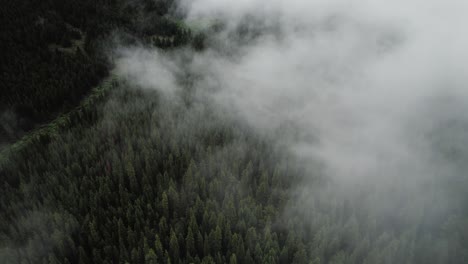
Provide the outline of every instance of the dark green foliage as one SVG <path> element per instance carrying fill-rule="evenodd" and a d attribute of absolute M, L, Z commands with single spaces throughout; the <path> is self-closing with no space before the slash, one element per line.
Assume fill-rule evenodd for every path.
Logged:
<path fill-rule="evenodd" d="M 103 0 L 65 1 L 55 0 L 43 1 L 28 0 L 17 2 L 5 0 L 0 11 L 0 22 L 2 26 L 0 33 L 0 121 L 5 122 L 2 117 L 4 110 L 14 114 L 14 124 L 0 125 L 0 144 L 14 141 L 37 125 L 54 119 L 57 115 L 73 108 L 108 72 L 107 53 L 109 49 L 107 40 L 116 32 L 125 32 L 126 38 L 122 37 L 122 41 L 134 42 L 139 38 L 160 47 L 165 48 L 181 45 L 190 40 L 190 31 L 180 28 L 177 23 L 163 16 L 167 13 L 172 1 L 111 1 Z M 14 126 L 14 132 L 7 131 Z M 145 20 L 140 20 L 139 17 L 145 17 Z"/>
<path fill-rule="evenodd" d="M 70 217 L 72 229 L 66 229 L 67 246 L 60 246 L 61 242 L 53 240 L 48 256 L 24 254 L 14 257 L 35 262 L 50 261 L 77 263 L 144 263 L 159 263 L 170 259 L 171 263 L 218 263 L 254 260 L 256 247 L 261 247 L 262 259 L 279 259 L 280 247 L 284 247 L 283 231 L 271 229 L 283 203 L 288 182 L 280 179 L 277 186 L 270 185 L 273 164 L 277 162 L 276 169 L 284 175 L 286 167 L 268 144 L 247 133 L 206 107 L 196 104 L 187 108 L 180 104 L 165 104 L 150 93 L 120 87 L 107 103 L 96 108 L 98 119 L 90 116 L 69 131 L 53 137 L 48 143 L 35 142 L 4 169 L 3 174 L 21 179 L 14 189 L 5 181 L 1 197 L 1 235 L 19 248 L 25 247 L 33 237 L 20 228 L 16 230 L 21 235 L 13 235 L 12 222 L 35 210 L 45 210 Z M 271 192 L 263 193 L 260 202 L 254 190 L 267 183 Z M 247 146 L 255 146 L 256 151 L 248 151 Z"/>
<path fill-rule="evenodd" d="M 17 2 L 5 1 L 2 5 L 0 17 L 1 17 L 2 30 L 0 34 L 1 52 L 0 63 L 1 81 L 0 98 L 1 110 L 10 109 L 14 110 L 18 117 L 30 121 L 21 126 L 21 130 L 29 130 L 34 124 L 49 120 L 56 114 L 73 106 L 94 86 L 106 75 L 107 68 L 102 57 L 91 56 L 91 50 L 85 49 L 86 43 L 94 41 L 89 35 L 84 27 L 72 19 L 82 9 L 67 10 L 63 5 L 70 6 L 62 1 L 25 1 Z"/>

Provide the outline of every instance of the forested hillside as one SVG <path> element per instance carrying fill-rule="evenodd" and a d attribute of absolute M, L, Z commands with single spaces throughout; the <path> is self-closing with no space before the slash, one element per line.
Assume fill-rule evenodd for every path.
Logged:
<path fill-rule="evenodd" d="M 44 150 L 44 144 L 39 142 L 17 157 L 15 165 L 5 167 L 2 176 L 10 179 L 3 184 L 2 201 L 2 239 L 3 243 L 2 260 L 7 263 L 30 261 L 37 263 L 169 263 L 208 262 L 252 263 L 259 262 L 272 263 L 281 256 L 287 262 L 305 257 L 296 252 L 301 240 L 288 234 L 275 220 L 286 199 L 285 190 L 289 184 L 282 175 L 289 173 L 286 161 L 265 142 L 236 127 L 202 105 L 169 105 L 157 99 L 156 95 L 127 89 L 125 84 L 120 84 L 107 103 L 88 109 L 80 123 L 49 142 Z"/>
<path fill-rule="evenodd" d="M 233 6 L 232 17 L 217 17 L 206 27 L 188 24 L 177 5 L 185 1 L 154 0 L 43 1 L 27 0 L 22 2 L 3 1 L 0 16 L 4 30 L 0 32 L 2 50 L 0 57 L 0 263 L 67 263 L 71 264 L 126 263 L 200 264 L 217 263 L 371 264 L 378 263 L 468 263 L 468 199 L 466 169 L 468 150 L 464 145 L 467 120 L 450 112 L 439 119 L 424 119 L 430 129 L 430 167 L 422 157 L 414 168 L 414 153 L 397 145 L 391 136 L 384 137 L 358 122 L 356 126 L 364 126 L 364 141 L 353 129 L 333 128 L 334 117 L 324 108 L 316 107 L 309 102 L 323 103 L 342 115 L 343 110 L 354 115 L 336 118 L 340 124 L 353 124 L 375 115 L 380 130 L 382 115 L 357 97 L 359 111 L 336 99 L 333 93 L 323 95 L 309 87 L 334 88 L 342 83 L 355 85 L 353 78 L 345 79 L 348 72 L 327 61 L 329 54 L 340 63 L 348 58 L 329 46 L 327 37 L 339 27 L 340 20 L 333 17 L 314 29 L 323 36 L 311 52 L 312 43 L 285 38 L 289 34 L 306 34 L 298 14 L 292 27 L 281 27 L 281 20 L 259 18 L 252 14 L 236 17 L 243 6 Z M 379 147 L 371 157 L 384 158 L 385 162 L 376 165 L 360 157 L 373 143 Z M 340 148 L 329 150 L 337 160 L 327 160 L 326 152 L 313 152 L 309 148 L 319 148 L 333 140 Z M 300 56 L 290 50 L 308 51 L 323 64 L 303 63 Z M 415 121 L 418 141 L 427 132 Z M 323 83 L 313 78 L 316 70 L 326 77 Z M 369 178 L 354 175 L 355 171 L 376 174 Z M 346 150 L 359 159 L 349 161 Z M 351 47 L 362 44 L 353 37 Z M 379 152 L 382 145 L 393 152 Z M 358 140 L 357 148 L 347 137 Z M 337 161 L 346 168 L 332 166 Z M 359 119 L 363 108 L 366 118 Z M 366 28 L 365 36 L 374 34 Z M 335 70 L 341 77 L 334 79 Z"/>
<path fill-rule="evenodd" d="M 73 116 L 71 126 L 59 129 L 59 133 L 34 140 L 25 150 L 14 154 L 1 170 L 3 181 L 1 197 L 1 259 L 3 263 L 393 263 L 401 261 L 411 263 L 439 263 L 452 257 L 453 263 L 459 263 L 466 255 L 462 230 L 466 220 L 455 216 L 447 216 L 440 219 L 443 229 L 439 231 L 432 222 L 419 226 L 395 225 L 395 220 L 408 222 L 412 214 L 396 216 L 390 221 L 382 221 L 378 208 L 370 212 L 362 210 L 362 203 L 372 203 L 372 198 L 361 197 L 354 202 L 335 200 L 332 194 L 322 196 L 323 201 L 318 201 L 313 210 L 304 212 L 301 204 L 291 204 L 291 187 L 297 185 L 305 172 L 282 148 L 270 140 L 260 138 L 247 127 L 238 125 L 229 113 L 215 111 L 205 102 L 171 101 L 155 92 L 138 89 L 121 80 L 113 84 L 111 93 L 106 100 L 83 108 L 79 116 Z M 452 256 L 445 256 L 445 246 L 440 247 L 441 252 L 432 252 L 434 243 L 447 243 Z M 317 178 L 317 193 L 321 192 L 321 180 Z M 303 219 L 313 219 L 310 224 Z"/>
<path fill-rule="evenodd" d="M 170 5 L 168 1 L 137 1 L 133 3 L 129 1 L 46 1 L 27 0 L 18 2 L 4 1 L 0 13 L 2 28 L 0 35 L 1 44 L 0 65 L 1 78 L 0 101 L 0 119 L 2 123 L 0 130 L 0 144 L 12 142 L 31 129 L 45 122 L 51 121 L 59 114 L 67 111 L 76 106 L 81 99 L 108 74 L 110 66 L 107 51 L 112 42 L 112 35 L 124 32 L 125 40 L 131 42 L 153 36 L 166 37 L 180 36 L 181 40 L 170 41 L 163 39 L 153 44 L 166 47 L 174 46 L 185 41 L 186 37 L 178 33 L 179 29 L 176 23 L 164 17 Z M 144 20 L 138 19 L 141 14 Z"/>

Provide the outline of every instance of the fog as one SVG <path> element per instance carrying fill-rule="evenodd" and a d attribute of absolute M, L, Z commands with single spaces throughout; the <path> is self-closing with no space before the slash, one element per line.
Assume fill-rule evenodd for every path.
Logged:
<path fill-rule="evenodd" d="M 320 202 L 327 206 L 326 199 L 349 202 L 367 214 L 376 216 L 377 222 L 393 214 L 392 223 L 401 223 L 403 229 L 425 222 L 434 222 L 429 229 L 436 228 L 444 222 L 442 216 L 466 208 L 466 191 L 458 187 L 468 184 L 466 175 L 468 111 L 468 76 L 465 64 L 468 59 L 468 37 L 464 33 L 467 20 L 468 2 L 453 0 L 368 1 L 244 0 L 236 1 L 218 0 L 181 0 L 176 10 L 185 17 L 187 24 L 218 24 L 207 31 L 206 48 L 199 53 L 187 48 L 165 53 L 148 47 L 120 47 L 117 62 L 117 72 L 145 88 L 160 90 L 174 101 L 183 88 L 178 79 L 182 74 L 190 74 L 195 98 L 200 98 L 232 114 L 259 133 L 268 136 L 275 135 L 277 142 L 284 145 L 306 170 L 302 184 L 293 190 L 289 208 L 284 213 L 286 218 L 298 213 L 316 224 L 319 218 L 314 208 Z M 320 191 L 316 183 L 317 174 L 332 183 Z M 367 197 L 365 201 L 355 199 L 363 195 Z M 442 253 L 440 261 L 447 260 Z"/>

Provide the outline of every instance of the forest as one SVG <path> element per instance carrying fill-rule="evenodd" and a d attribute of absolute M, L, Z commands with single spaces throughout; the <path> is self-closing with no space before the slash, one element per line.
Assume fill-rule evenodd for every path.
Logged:
<path fill-rule="evenodd" d="M 67 263 L 71 264 L 112 263 L 161 263 L 166 264 L 199 263 L 292 263 L 296 264 L 345 263 L 468 263 L 468 203 L 465 138 L 466 124 L 451 116 L 440 130 L 431 131 L 431 148 L 436 149 L 433 160 L 439 162 L 442 176 L 406 179 L 407 170 L 398 168 L 399 177 L 349 184 L 338 177 L 329 177 L 331 164 L 310 159 L 306 151 L 291 152 L 292 145 L 302 144 L 315 146 L 315 137 L 304 132 L 307 128 L 289 116 L 277 128 L 271 128 L 284 112 L 295 112 L 286 107 L 289 101 L 273 100 L 273 108 L 264 107 L 255 93 L 244 96 L 239 108 L 231 107 L 233 98 L 243 93 L 237 90 L 226 92 L 216 86 L 232 80 L 240 72 L 261 86 L 265 77 L 269 86 L 284 85 L 287 73 L 264 74 L 262 70 L 249 75 L 258 60 L 250 47 L 272 48 L 261 43 L 287 35 L 275 22 L 262 21 L 249 14 L 234 26 L 216 16 L 211 25 L 202 27 L 183 17 L 188 15 L 176 8 L 185 1 L 157 0 L 118 0 L 46 1 L 24 0 L 19 2 L 3 1 L 1 10 L 0 120 L 0 263 Z M 243 120 L 244 111 L 252 109 L 271 110 L 274 122 L 266 117 Z M 239 70 L 229 65 L 242 61 L 242 56 L 252 56 L 254 62 Z M 278 67 L 286 68 L 289 56 L 282 49 Z M 301 79 L 294 76 L 285 86 L 301 85 Z M 147 87 L 164 86 L 175 88 L 169 92 L 165 87 L 155 89 Z M 239 88 L 252 83 L 240 81 Z M 220 73 L 221 81 L 211 76 Z M 302 103 L 292 100 L 295 107 Z M 290 98 L 280 92 L 280 98 Z M 204 70 L 214 68 L 213 74 Z"/>
<path fill-rule="evenodd" d="M 6 2 L 2 5 L 1 16 L 3 28 L 0 34 L 2 47 L 1 60 L 2 86 L 0 97 L 2 126 L 0 131 L 1 139 L 0 143 L 13 142 L 28 131 L 52 120 L 60 114 L 73 108 L 105 77 L 109 74 L 110 62 L 105 50 L 111 44 L 113 35 L 119 33 L 128 43 L 139 40 L 150 42 L 152 36 L 166 37 L 153 41 L 156 46 L 167 47 L 176 46 L 187 41 L 188 36 L 173 21 L 163 16 L 169 8 L 169 1 L 143 1 L 135 4 L 125 1 L 39 1 L 29 0 L 18 2 Z M 139 13 L 145 13 L 145 21 L 136 21 Z M 166 38 L 176 36 L 177 38 L 171 42 Z"/>

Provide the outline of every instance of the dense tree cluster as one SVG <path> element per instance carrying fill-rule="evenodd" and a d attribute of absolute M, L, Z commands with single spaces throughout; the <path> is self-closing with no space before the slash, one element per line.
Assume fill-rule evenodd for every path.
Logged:
<path fill-rule="evenodd" d="M 5 261 L 19 260 L 36 262 L 81 263 L 257 263 L 292 262 L 301 263 L 301 240 L 275 225 L 278 212 L 286 200 L 285 191 L 291 180 L 281 176 L 287 173 L 287 167 L 267 144 L 224 121 L 210 110 L 200 106 L 185 107 L 165 105 L 138 92 L 123 89 L 106 106 L 96 110 L 101 118 L 96 124 L 86 122 L 55 138 L 45 146 L 40 142 L 24 151 L 16 164 L 10 163 L 2 173 L 20 181 L 5 182 L 1 198 L 1 236 L 8 246 L 2 254 Z M 26 223 L 39 214 L 48 227 L 30 226 Z M 46 241 L 53 250 L 42 255 L 39 241 Z"/>
<path fill-rule="evenodd" d="M 114 32 L 126 32 L 134 42 L 136 37 L 145 37 L 160 36 L 154 44 L 163 47 L 176 46 L 187 42 L 190 34 L 187 30 L 180 28 L 177 23 L 163 16 L 169 11 L 172 1 L 109 1 L 105 0 L 65 1 L 54 0 L 44 1 L 28 0 L 19 2 L 5 1 L 0 10 L 0 20 L 2 27 L 0 34 L 1 45 L 0 62 L 0 114 L 5 111 L 13 113 L 16 124 L 10 125 L 19 131 L 27 131 L 39 124 L 51 120 L 58 114 L 74 107 L 101 79 L 107 75 L 108 67 L 106 62 L 109 49 L 105 44 Z M 7 133 L 3 124 L 0 128 L 0 135 L 3 140 L 14 141 L 20 133 Z M 142 21 L 139 17 L 146 17 Z"/>
<path fill-rule="evenodd" d="M 4 164 L 1 174 L 4 180 L 0 197 L 0 239 L 1 243 L 0 260 L 6 263 L 464 263 L 468 256 L 466 250 L 466 213 L 440 215 L 437 219 L 429 214 L 434 210 L 414 208 L 415 212 L 405 212 L 406 208 L 390 210 L 391 214 L 382 213 L 382 203 L 370 210 L 373 201 L 382 199 L 369 194 L 349 200 L 326 194 L 326 182 L 317 178 L 316 189 L 308 190 L 313 199 L 304 199 L 312 204 L 293 204 L 293 191 L 297 190 L 304 172 L 283 149 L 233 121 L 227 113 L 216 111 L 202 102 L 166 100 L 155 92 L 138 90 L 122 82 L 104 104 L 89 105 L 82 111 L 80 120 L 75 120 L 72 127 L 48 138 L 40 138 L 29 147 L 13 156 L 8 164 Z M 421 218 L 415 222 L 412 217 Z"/>

